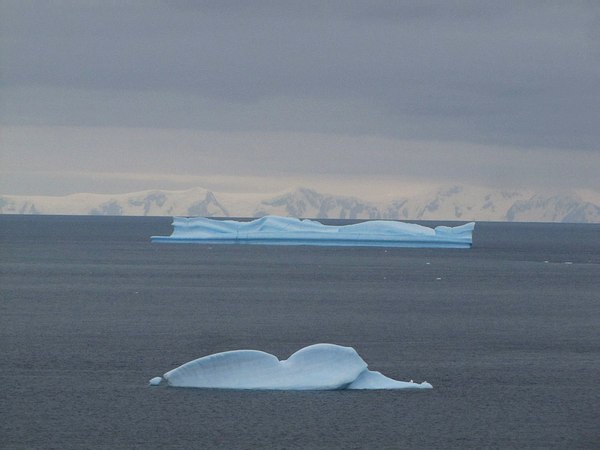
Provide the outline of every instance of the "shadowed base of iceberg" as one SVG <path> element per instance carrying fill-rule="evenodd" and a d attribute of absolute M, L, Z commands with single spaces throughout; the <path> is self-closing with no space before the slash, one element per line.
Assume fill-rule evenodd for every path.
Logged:
<path fill-rule="evenodd" d="M 365 362 L 353 348 L 330 344 L 316 344 L 301 349 L 293 354 L 286 360 L 281 361 L 272 354 L 254 350 L 241 350 L 224 352 L 203 357 L 184 364 L 164 374 L 164 378 L 170 386 L 185 387 L 228 389 L 280 390 L 320 390 L 361 389 L 432 389 L 432 385 L 426 382 L 420 383 L 398 381 L 384 376 L 379 372 L 368 370 Z M 150 385 L 157 386 L 162 382 L 161 376 L 150 379 Z"/>

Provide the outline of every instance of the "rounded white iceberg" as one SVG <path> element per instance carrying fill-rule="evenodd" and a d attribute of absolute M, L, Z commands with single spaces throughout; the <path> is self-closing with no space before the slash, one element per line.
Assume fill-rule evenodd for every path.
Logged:
<path fill-rule="evenodd" d="M 378 372 L 369 371 L 365 362 L 353 348 L 330 344 L 315 344 L 297 351 L 286 360 L 281 361 L 273 355 L 261 351 L 251 350 L 230 351 L 206 356 L 186 363 L 164 374 L 164 378 L 170 386 L 204 388 L 273 390 L 326 390 L 349 389 L 421 389 L 433 387 L 428 383 L 419 383 L 397 381 L 387 377 Z"/>

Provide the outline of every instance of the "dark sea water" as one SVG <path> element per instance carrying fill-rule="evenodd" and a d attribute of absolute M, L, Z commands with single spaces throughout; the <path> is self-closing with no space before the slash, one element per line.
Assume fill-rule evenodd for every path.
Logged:
<path fill-rule="evenodd" d="M 600 448 L 600 225 L 478 223 L 471 250 L 177 245 L 151 244 L 148 237 L 171 233 L 170 218 L 61 217 L 57 216 L 0 216 L 0 372 L 0 448 L 112 449 L 231 448 Z M 194 358 L 216 352 L 244 348 L 264 350 L 284 359 L 299 348 L 319 341 L 353 346 L 372 368 L 396 379 L 432 382 L 434 390 L 425 392 L 375 391 L 288 392 L 208 390 L 147 387 L 148 380 Z"/>

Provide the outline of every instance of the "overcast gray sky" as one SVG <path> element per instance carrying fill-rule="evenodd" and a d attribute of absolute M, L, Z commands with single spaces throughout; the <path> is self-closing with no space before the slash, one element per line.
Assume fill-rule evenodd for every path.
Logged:
<path fill-rule="evenodd" d="M 1 145 L 0 194 L 60 194 L 83 191 L 112 192 L 151 188 L 183 188 L 199 185 L 219 190 L 266 190 L 301 184 L 374 196 L 396 189 L 448 183 L 479 184 L 508 188 L 600 190 L 600 2 L 398 1 L 90 1 L 53 1 L 1 0 L 0 95 Z"/>

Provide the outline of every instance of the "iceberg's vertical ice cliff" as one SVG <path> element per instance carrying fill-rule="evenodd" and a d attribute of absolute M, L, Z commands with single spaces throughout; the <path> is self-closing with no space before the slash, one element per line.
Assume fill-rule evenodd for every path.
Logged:
<path fill-rule="evenodd" d="M 294 353 L 286 360 L 281 361 L 272 354 L 254 350 L 242 350 L 219 353 L 207 356 L 191 361 L 164 374 L 164 378 L 169 385 L 179 387 L 272 390 L 327 390 L 350 389 L 432 389 L 428 382 L 418 383 L 397 381 L 386 377 L 378 372 L 369 371 L 365 362 L 353 348 L 330 344 L 316 344 L 304 348 Z M 152 386 L 160 384 L 160 378 L 156 377 L 149 381 Z"/>
<path fill-rule="evenodd" d="M 418 247 L 468 248 L 472 245 L 473 222 L 455 227 L 438 226 L 434 229 L 419 225 L 393 221 L 377 220 L 342 226 L 324 225 L 316 221 L 274 216 L 266 216 L 262 218 L 247 222 L 231 220 L 217 220 L 199 217 L 192 218 L 175 217 L 173 223 L 174 230 L 171 236 L 152 236 L 152 242 L 183 243 L 222 243 L 286 245 L 357 246 Z"/>

